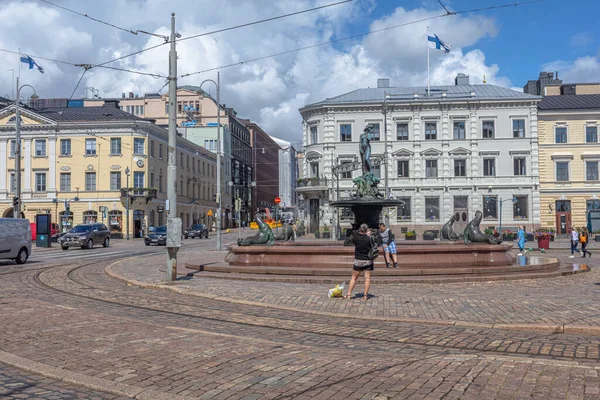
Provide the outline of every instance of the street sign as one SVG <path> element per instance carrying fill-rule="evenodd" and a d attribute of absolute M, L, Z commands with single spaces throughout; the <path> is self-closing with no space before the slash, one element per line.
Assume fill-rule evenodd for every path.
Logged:
<path fill-rule="evenodd" d="M 157 206 L 157 212 L 159 213 L 163 213 L 164 211 L 164 206 Z"/>
<path fill-rule="evenodd" d="M 274 201 L 276 203 L 274 204 L 279 204 L 281 201 L 280 197 L 276 197 Z"/>

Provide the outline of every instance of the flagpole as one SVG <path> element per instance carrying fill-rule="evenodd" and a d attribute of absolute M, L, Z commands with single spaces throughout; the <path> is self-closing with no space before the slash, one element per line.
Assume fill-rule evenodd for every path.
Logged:
<path fill-rule="evenodd" d="M 427 26 L 426 38 L 427 50 L 427 74 L 428 72 L 427 79 L 427 97 L 431 96 L 430 95 L 430 53 L 429 55 L 430 50 L 428 34 L 429 26 Z"/>

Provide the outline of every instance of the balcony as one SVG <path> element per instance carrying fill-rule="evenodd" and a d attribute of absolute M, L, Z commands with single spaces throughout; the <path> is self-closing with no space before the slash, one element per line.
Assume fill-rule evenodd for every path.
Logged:
<path fill-rule="evenodd" d="M 157 197 L 157 188 L 121 188 L 121 199 L 128 198 L 131 205 L 135 199 L 141 199 L 145 200 L 146 204 L 152 199 Z"/>
<path fill-rule="evenodd" d="M 296 191 L 299 192 L 321 191 L 325 191 L 329 189 L 329 183 L 327 179 L 323 178 L 318 178 L 302 178 L 297 181 Z"/>

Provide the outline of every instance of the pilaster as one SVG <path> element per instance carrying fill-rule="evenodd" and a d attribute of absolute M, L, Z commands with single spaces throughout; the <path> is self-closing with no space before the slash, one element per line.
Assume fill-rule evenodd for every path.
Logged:
<path fill-rule="evenodd" d="M 1 138 L 0 141 L 0 195 L 3 199 L 8 192 L 9 188 L 7 184 L 7 179 L 9 175 L 7 171 L 8 171 L 7 165 L 8 153 L 9 149 L 8 148 L 8 142 L 7 138 Z"/>
<path fill-rule="evenodd" d="M 32 164 L 31 166 L 32 156 L 31 151 L 32 139 L 28 138 L 26 139 L 22 139 L 23 160 L 23 164 L 22 181 L 23 182 L 22 197 L 29 199 L 31 198 L 32 190 L 31 177 L 32 179 Z"/>
<path fill-rule="evenodd" d="M 48 189 L 48 198 L 56 198 L 56 137 L 48 137 L 49 163 Z"/>

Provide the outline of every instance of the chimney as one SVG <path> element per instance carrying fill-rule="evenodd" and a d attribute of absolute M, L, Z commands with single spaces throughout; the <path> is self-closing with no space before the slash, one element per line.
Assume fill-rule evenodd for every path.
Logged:
<path fill-rule="evenodd" d="M 129 92 L 129 98 L 134 98 L 134 96 L 133 92 Z"/>
<path fill-rule="evenodd" d="M 125 99 L 126 97 L 126 93 L 122 93 L 122 98 Z"/>
<path fill-rule="evenodd" d="M 135 94 L 135 98 L 138 98 L 140 96 L 137 94 Z"/>
<path fill-rule="evenodd" d="M 380 88 L 389 88 L 389 78 L 379 78 L 377 81 L 377 87 Z"/>
<path fill-rule="evenodd" d="M 469 76 L 462 73 L 460 73 L 456 76 L 455 81 L 455 85 L 469 85 Z"/>

